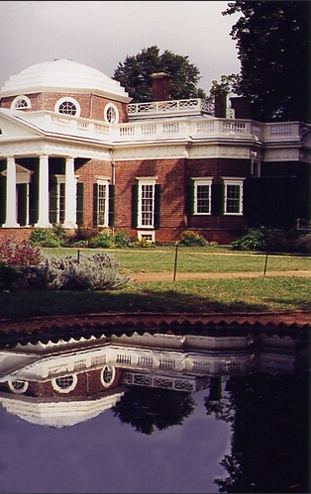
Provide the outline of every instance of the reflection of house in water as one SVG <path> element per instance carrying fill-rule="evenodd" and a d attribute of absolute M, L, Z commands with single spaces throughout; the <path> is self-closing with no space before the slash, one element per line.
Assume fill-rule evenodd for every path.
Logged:
<path fill-rule="evenodd" d="M 33 423 L 58 427 L 73 425 L 88 420 L 113 407 L 131 386 L 145 386 L 193 393 L 202 389 L 209 389 L 211 398 L 215 377 L 227 376 L 224 382 L 234 375 L 262 371 L 281 373 L 293 373 L 308 367 L 308 350 L 299 338 L 294 339 L 289 336 L 254 335 L 246 332 L 244 336 L 218 336 L 159 334 L 139 334 L 134 332 L 131 336 L 115 335 L 66 340 L 60 340 L 56 343 L 18 344 L 13 348 L 0 349 L 0 402 L 7 411 Z"/>

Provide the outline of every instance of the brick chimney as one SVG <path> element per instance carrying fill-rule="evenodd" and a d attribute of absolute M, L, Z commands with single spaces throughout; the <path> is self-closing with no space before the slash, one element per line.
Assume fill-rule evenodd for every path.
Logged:
<path fill-rule="evenodd" d="M 225 91 L 219 91 L 215 93 L 215 117 L 220 118 L 226 118 L 227 116 L 227 94 L 229 94 Z"/>
<path fill-rule="evenodd" d="M 235 113 L 235 118 L 240 118 L 251 119 L 251 103 L 247 102 L 246 98 L 242 97 L 231 97 L 230 99 L 231 103 L 231 107 L 234 109 Z"/>
<path fill-rule="evenodd" d="M 151 74 L 152 82 L 152 101 L 156 102 L 157 101 L 165 101 L 169 100 L 169 74 L 168 74 L 164 72 L 157 72 L 159 73 L 155 73 Z"/>

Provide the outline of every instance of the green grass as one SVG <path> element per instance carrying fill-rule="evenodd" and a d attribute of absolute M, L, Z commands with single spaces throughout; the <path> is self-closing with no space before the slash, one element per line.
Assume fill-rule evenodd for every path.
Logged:
<path fill-rule="evenodd" d="M 307 256 L 276 254 L 269 254 L 266 260 L 266 255 L 262 253 L 240 252 L 231 251 L 229 247 L 223 246 L 224 247 L 193 248 L 179 247 L 177 253 L 177 272 L 211 273 L 232 272 L 263 272 L 267 261 L 266 271 L 311 270 L 311 256 Z M 162 247 L 153 249 L 126 249 L 128 250 L 114 249 L 109 251 L 120 263 L 119 271 L 123 274 L 130 274 L 142 272 L 174 272 L 176 251 L 174 247 Z M 44 251 L 56 256 L 63 255 L 78 255 L 78 249 L 43 249 Z M 92 254 L 96 249 L 79 249 L 79 256 Z"/>
<path fill-rule="evenodd" d="M 223 312 L 228 313 L 236 311 L 250 312 L 256 311 L 303 310 L 311 311 L 310 295 L 311 291 L 311 278 L 291 277 L 260 277 L 247 279 L 238 278 L 229 279 L 139 283 L 130 285 L 118 291 L 92 292 L 31 291 L 4 293 L 0 293 L 0 318 L 24 320 L 28 317 L 58 315 L 74 315 L 105 312 L 156 312 L 160 313 L 177 312 L 188 313 Z"/>
<path fill-rule="evenodd" d="M 36 316 L 75 315 L 91 313 L 118 312 L 126 313 L 133 312 L 155 312 L 159 313 L 178 312 L 191 313 L 223 312 L 228 313 L 236 311 L 250 312 L 257 311 L 304 310 L 311 311 L 311 277 L 285 276 L 258 276 L 250 278 L 183 280 L 179 281 L 177 275 L 177 281 L 132 283 L 120 290 L 112 291 L 37 291 L 33 290 L 0 293 L 0 319 L 22 320 Z M 263 273 L 266 258 L 264 254 L 233 252 L 226 247 L 196 248 L 178 248 L 177 265 L 177 272 L 236 272 L 254 271 Z M 111 250 L 115 258 L 120 261 L 120 273 L 134 274 L 138 272 L 173 272 L 176 252 L 174 247 L 162 248 L 155 249 Z M 268 255 L 267 271 L 277 271 L 307 269 L 311 268 L 311 257 L 284 255 Z M 54 255 L 77 255 L 78 249 L 42 249 Z M 79 256 L 93 254 L 95 249 L 79 249 Z"/>

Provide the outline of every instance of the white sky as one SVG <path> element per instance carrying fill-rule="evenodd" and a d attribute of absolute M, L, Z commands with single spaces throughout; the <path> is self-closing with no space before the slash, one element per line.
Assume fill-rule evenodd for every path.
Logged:
<path fill-rule="evenodd" d="M 188 61 L 198 67 L 201 77 L 198 85 L 208 94 L 214 79 L 219 81 L 222 74 L 238 73 L 240 69 L 235 43 L 229 34 L 232 27 L 238 19 L 237 15 L 224 16 L 220 13 L 227 8 L 229 2 L 219 1 L 0 1 L 0 88 L 13 75 L 34 64 L 53 60 L 57 58 L 69 58 L 97 69 L 111 78 L 119 62 L 124 62 L 127 55 L 137 55 L 142 49 L 155 45 L 159 47 L 161 53 L 167 49 L 178 55 L 189 56 Z"/>

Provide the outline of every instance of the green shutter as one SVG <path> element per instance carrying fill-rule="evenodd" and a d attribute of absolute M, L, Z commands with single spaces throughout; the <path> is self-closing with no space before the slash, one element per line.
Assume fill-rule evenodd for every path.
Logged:
<path fill-rule="evenodd" d="M 192 216 L 194 213 L 194 184 L 193 182 L 190 184 L 186 185 L 186 198 L 185 205 L 186 215 L 188 216 Z"/>
<path fill-rule="evenodd" d="M 57 191 L 58 193 L 57 187 L 57 183 L 56 178 L 52 176 L 50 180 L 49 193 L 49 219 L 50 223 L 55 224 L 57 220 Z"/>
<path fill-rule="evenodd" d="M 0 172 L 0 226 L 5 223 L 6 219 L 6 176 L 2 176 Z"/>
<path fill-rule="evenodd" d="M 160 184 L 156 184 L 155 187 L 155 201 L 154 220 L 154 227 L 157 229 L 161 228 L 160 227 L 160 200 L 161 190 L 161 186 Z"/>
<path fill-rule="evenodd" d="M 78 182 L 77 181 L 77 186 L 76 205 L 76 221 L 79 227 L 83 225 L 83 197 L 84 183 Z"/>
<path fill-rule="evenodd" d="M 17 188 L 18 200 L 17 202 L 18 206 L 18 210 L 17 214 L 18 214 L 17 220 L 18 222 L 21 226 L 25 226 L 27 223 L 27 183 L 17 184 Z"/>
<path fill-rule="evenodd" d="M 224 184 L 212 184 L 211 187 L 211 214 L 214 216 L 220 216 L 224 214 Z"/>
<path fill-rule="evenodd" d="M 38 206 L 39 180 L 39 176 L 38 163 L 37 161 L 34 174 L 32 174 L 31 179 L 29 186 L 29 210 L 30 216 L 29 221 L 30 225 L 34 225 L 38 220 Z"/>
<path fill-rule="evenodd" d="M 138 220 L 138 184 L 134 184 L 133 186 L 132 184 L 132 197 L 131 212 L 132 214 L 131 221 L 132 219 L 131 224 L 132 228 L 136 229 L 137 228 Z"/>
<path fill-rule="evenodd" d="M 108 219 L 108 223 L 110 227 L 113 227 L 115 223 L 115 186 L 116 185 L 113 184 L 109 185 L 109 204 Z"/>
<path fill-rule="evenodd" d="M 97 206 L 98 198 L 98 185 L 99 184 L 95 183 L 93 185 L 93 226 L 97 226 L 98 216 Z"/>

